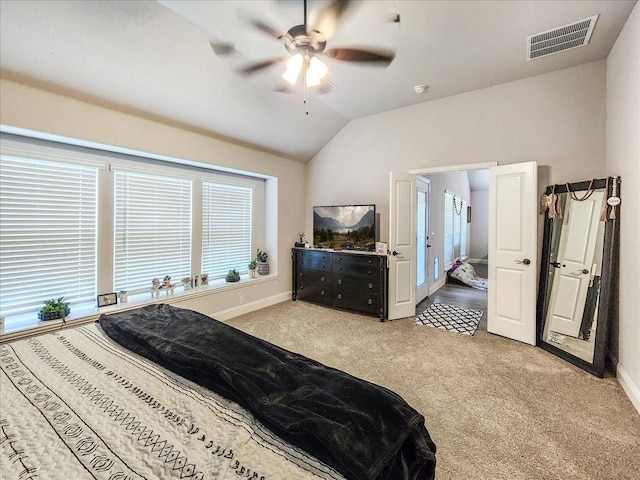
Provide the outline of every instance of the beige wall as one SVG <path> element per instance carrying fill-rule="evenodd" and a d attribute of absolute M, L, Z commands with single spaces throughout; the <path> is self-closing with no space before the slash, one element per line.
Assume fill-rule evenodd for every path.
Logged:
<path fill-rule="evenodd" d="M 640 413 L 640 317 L 638 306 L 638 287 L 637 258 L 640 251 L 640 197 L 637 192 L 640 181 L 640 7 L 636 5 L 614 46 L 607 60 L 607 174 L 621 176 L 622 186 L 620 257 L 621 280 L 619 294 L 619 351 L 618 378 Z"/>
<path fill-rule="evenodd" d="M 352 121 L 307 164 L 307 232 L 311 229 L 311 205 L 338 203 L 375 203 L 381 215 L 381 241 L 388 241 L 388 220 L 389 174 L 391 170 L 405 171 L 416 168 L 475 163 L 495 162 L 507 164 L 534 160 L 550 168 L 550 181 L 556 183 L 602 177 L 605 173 L 605 132 L 606 112 L 605 61 L 600 61 L 522 80 L 378 114 Z"/>
<path fill-rule="evenodd" d="M 348 124 L 307 166 L 306 229 L 311 229 L 310 207 L 317 204 L 373 202 L 381 214 L 381 241 L 387 241 L 388 221 L 389 171 L 496 161 L 503 164 L 536 160 L 539 166 L 546 166 L 544 184 L 571 182 L 617 174 L 622 176 L 622 193 L 620 306 L 618 379 L 640 412 L 640 320 L 637 302 L 638 283 L 634 260 L 640 250 L 640 198 L 634 191 L 640 183 L 640 74 L 638 64 L 640 57 L 640 7 L 636 6 L 607 61 L 596 62 L 355 120 Z"/>
<path fill-rule="evenodd" d="M 56 135 L 213 165 L 238 170 L 258 173 L 268 178 L 265 196 L 278 206 L 266 219 L 267 237 L 266 247 L 270 253 L 271 270 L 279 273 L 275 279 L 246 286 L 239 284 L 214 294 L 181 301 L 185 306 L 213 316 L 228 318 L 236 314 L 290 298 L 291 282 L 290 249 L 303 227 L 304 221 L 304 165 L 295 161 L 243 147 L 206 136 L 76 100 L 6 80 L 0 80 L 0 120 L 2 124 Z M 240 295 L 244 295 L 244 303 L 240 303 Z"/>

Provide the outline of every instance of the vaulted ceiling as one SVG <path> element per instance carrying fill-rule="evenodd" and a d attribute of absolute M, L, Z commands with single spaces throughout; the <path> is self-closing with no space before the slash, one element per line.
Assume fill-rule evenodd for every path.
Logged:
<path fill-rule="evenodd" d="M 328 41 L 328 47 L 365 47 L 395 51 L 395 58 L 387 68 L 326 59 L 333 91 L 318 95 L 310 89 L 308 105 L 304 106 L 301 88 L 289 94 L 274 91 L 281 83 L 284 64 L 276 64 L 248 77 L 237 74 L 245 64 L 287 54 L 282 42 L 255 27 L 256 20 L 281 33 L 303 22 L 302 0 L 216 1 L 56 1 L 0 0 L 0 74 L 6 78 L 197 131 L 306 162 L 353 119 L 606 58 L 636 1 L 579 1 L 406 1 L 364 0 L 351 2 Z M 598 20 L 588 45 L 534 60 L 526 60 L 527 37 L 596 15 Z M 308 0 L 310 25 L 331 3 L 325 0 Z M 230 44 L 234 47 L 231 55 L 216 55 L 209 42 Z M 414 85 L 428 85 L 425 93 L 415 93 Z"/>

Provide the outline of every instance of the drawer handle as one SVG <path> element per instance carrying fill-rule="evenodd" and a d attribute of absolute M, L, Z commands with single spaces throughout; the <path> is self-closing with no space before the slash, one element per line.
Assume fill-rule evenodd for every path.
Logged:
<path fill-rule="evenodd" d="M 325 290 L 321 291 L 321 296 L 324 296 L 325 295 L 325 291 L 323 291 Z"/>
<path fill-rule="evenodd" d="M 322 283 L 323 282 L 325 281 L 325 277 L 323 275 L 321 278 Z"/>
<path fill-rule="evenodd" d="M 340 286 L 342 283 L 342 279 L 338 279 L 338 282 L 337 282 Z"/>
<path fill-rule="evenodd" d="M 373 299 L 369 298 L 367 303 L 370 305 L 374 302 L 371 300 Z"/>
<path fill-rule="evenodd" d="M 372 271 L 370 270 L 369 269 L 368 274 L 372 274 Z"/>
<path fill-rule="evenodd" d="M 368 286 L 369 289 L 372 289 L 373 288 L 373 284 L 371 283 L 369 283 Z"/>
<path fill-rule="evenodd" d="M 337 296 L 338 299 L 341 299 L 342 297 L 341 293 L 340 295 L 339 293 Z"/>
<path fill-rule="evenodd" d="M 340 271 L 343 269 L 340 267 L 339 266 L 337 270 Z"/>

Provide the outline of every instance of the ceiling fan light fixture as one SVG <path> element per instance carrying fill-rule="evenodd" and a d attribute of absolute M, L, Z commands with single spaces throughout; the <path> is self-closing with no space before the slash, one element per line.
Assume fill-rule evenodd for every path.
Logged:
<path fill-rule="evenodd" d="M 288 60 L 286 65 L 287 67 L 282 77 L 285 80 L 292 85 L 295 85 L 299 76 L 303 66 L 304 60 L 303 55 L 299 54 L 294 55 Z"/>

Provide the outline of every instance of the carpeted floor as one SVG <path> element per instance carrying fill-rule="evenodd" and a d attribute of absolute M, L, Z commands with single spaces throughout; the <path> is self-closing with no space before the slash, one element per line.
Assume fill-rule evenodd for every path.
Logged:
<path fill-rule="evenodd" d="M 640 471 L 640 417 L 614 377 L 599 379 L 542 350 L 481 331 L 472 336 L 455 335 L 443 330 L 415 325 L 414 317 L 381 323 L 375 318 L 333 310 L 303 302 L 290 301 L 228 320 L 229 324 L 276 344 L 395 391 L 425 416 L 427 427 L 438 448 L 436 480 L 562 480 L 571 479 L 600 480 L 638 480 Z"/>

